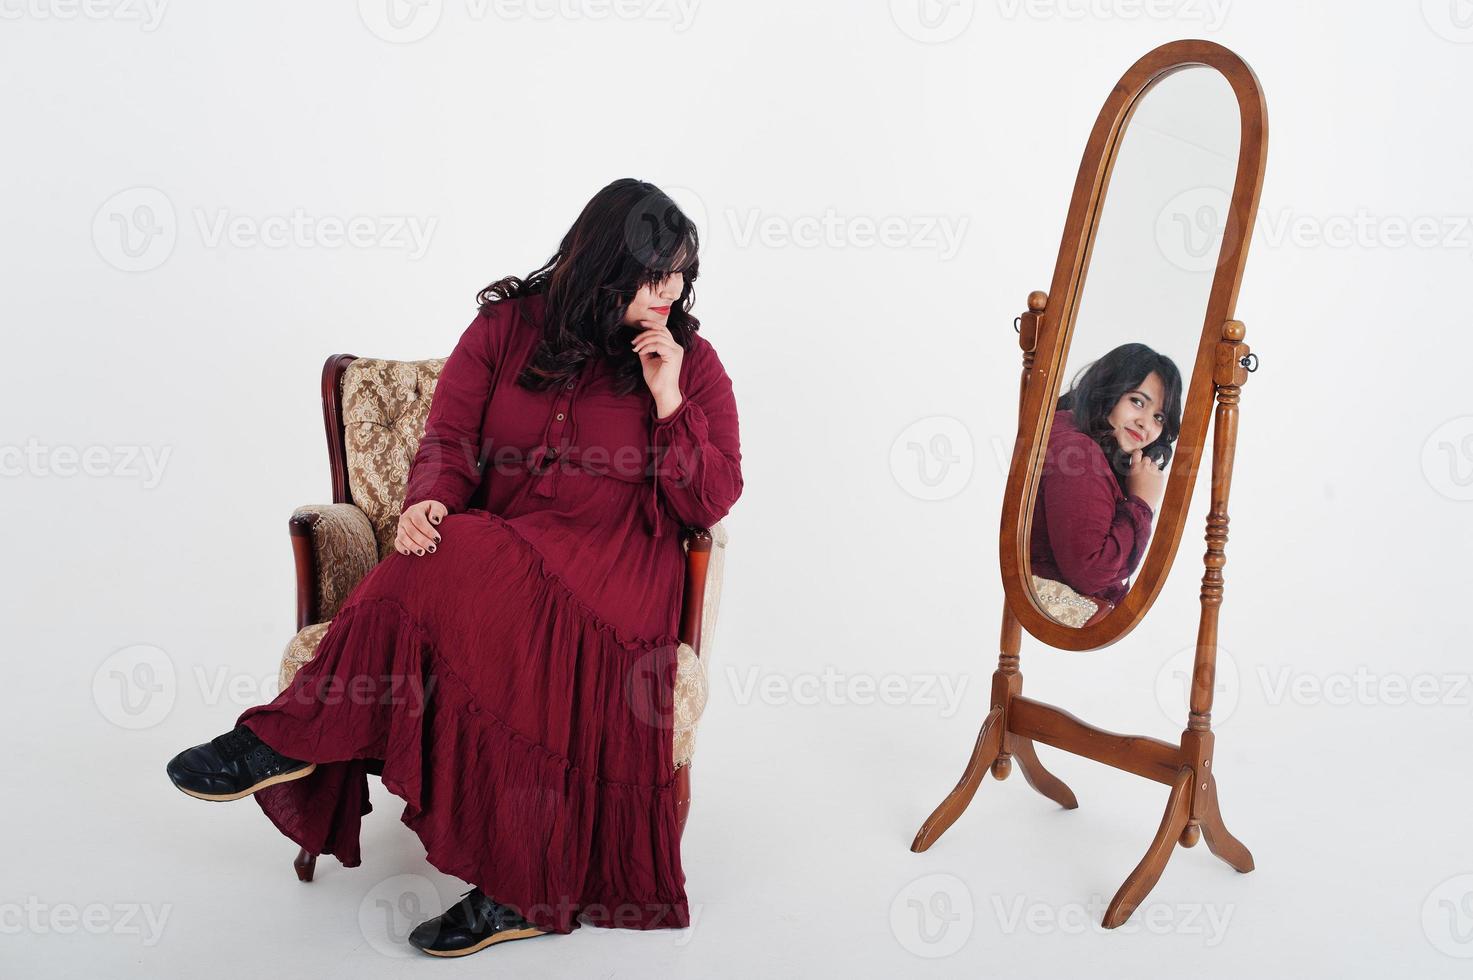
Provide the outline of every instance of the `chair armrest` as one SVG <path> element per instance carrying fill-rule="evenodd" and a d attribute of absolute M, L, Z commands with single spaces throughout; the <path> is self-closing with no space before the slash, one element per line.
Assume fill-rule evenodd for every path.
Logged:
<path fill-rule="evenodd" d="M 704 656 L 714 630 L 714 621 L 719 598 L 724 551 L 727 540 L 725 528 L 719 522 L 711 528 L 686 528 L 686 569 L 679 634 L 680 641 L 690 645 L 698 656 Z"/>
<path fill-rule="evenodd" d="M 331 619 L 351 591 L 379 561 L 376 538 L 367 516 L 356 506 L 346 503 L 298 506 L 288 521 L 296 570 L 297 629 Z"/>
<path fill-rule="evenodd" d="M 719 608 L 726 547 L 728 538 L 724 525 L 718 522 L 710 528 L 688 528 L 684 542 L 687 550 L 686 573 L 674 695 L 673 748 L 678 777 L 684 780 L 679 798 L 678 811 L 683 819 L 683 807 L 688 805 L 688 767 L 693 751 L 696 725 L 707 703 L 709 684 L 707 670 Z"/>
<path fill-rule="evenodd" d="M 699 656 L 704 606 L 705 586 L 713 540 L 709 529 L 692 527 L 685 530 L 686 560 L 685 578 L 683 587 L 681 616 L 678 635 L 681 642 L 690 645 Z"/>

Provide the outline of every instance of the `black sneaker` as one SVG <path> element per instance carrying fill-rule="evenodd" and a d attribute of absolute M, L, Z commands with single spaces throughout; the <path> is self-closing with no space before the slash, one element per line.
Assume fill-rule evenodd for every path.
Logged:
<path fill-rule="evenodd" d="M 247 726 L 239 725 L 232 731 L 179 753 L 168 763 L 167 772 L 173 783 L 183 792 L 196 798 L 213 801 L 228 801 L 240 799 L 268 786 L 304 777 L 315 771 L 315 764 L 282 756 L 263 743 Z"/>
<path fill-rule="evenodd" d="M 420 924 L 413 929 L 408 938 L 410 944 L 431 955 L 448 957 L 468 955 L 496 943 L 546 935 L 513 910 L 493 901 L 477 887 L 463 895 L 462 899 L 441 915 Z"/>

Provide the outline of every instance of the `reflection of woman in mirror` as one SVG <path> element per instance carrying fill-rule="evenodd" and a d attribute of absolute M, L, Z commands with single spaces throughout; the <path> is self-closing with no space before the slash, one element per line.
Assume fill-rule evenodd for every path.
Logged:
<path fill-rule="evenodd" d="M 1138 342 L 1119 346 L 1084 368 L 1057 404 L 1035 504 L 1030 545 L 1031 574 L 1058 581 L 1112 609 L 1127 593 L 1126 581 L 1143 555 L 1166 482 L 1165 470 L 1180 430 L 1182 381 L 1173 360 Z"/>

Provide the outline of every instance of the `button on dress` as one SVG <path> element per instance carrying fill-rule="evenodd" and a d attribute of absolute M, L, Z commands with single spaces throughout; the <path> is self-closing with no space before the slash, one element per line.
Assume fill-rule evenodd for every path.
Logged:
<path fill-rule="evenodd" d="M 685 561 L 681 527 L 709 527 L 726 516 L 743 490 L 737 412 L 731 383 L 711 344 L 694 332 L 684 346 L 678 409 L 662 420 L 646 387 L 617 396 L 608 363 L 592 357 L 576 378 L 533 392 L 514 384 L 540 339 L 545 301 L 541 294 L 494 303 L 471 322 L 442 369 L 406 487 L 405 505 L 436 499 L 448 508 L 436 553 L 387 555 L 352 591 L 321 640 L 316 654 L 272 702 L 247 709 L 238 719 L 277 752 L 318 764 L 312 775 L 260 790 L 253 796 L 280 831 L 313 854 L 331 853 L 349 868 L 360 864 L 360 819 L 371 810 L 366 776 L 373 771 L 405 804 L 401 820 L 418 834 L 434 867 L 478 886 L 547 932 L 571 932 L 582 913 L 593 925 L 642 929 L 689 926 L 676 811 L 671 718 Z"/>

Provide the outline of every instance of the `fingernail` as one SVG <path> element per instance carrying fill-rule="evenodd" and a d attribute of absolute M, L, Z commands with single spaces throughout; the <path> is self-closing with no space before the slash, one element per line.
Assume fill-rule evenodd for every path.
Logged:
<path fill-rule="evenodd" d="M 425 554 L 424 549 L 420 548 L 421 549 L 416 549 L 416 553 L 420 555 L 421 555 Z"/>
<path fill-rule="evenodd" d="M 428 551 L 433 553 L 436 549 L 434 545 L 431 545 L 428 549 Z"/>

